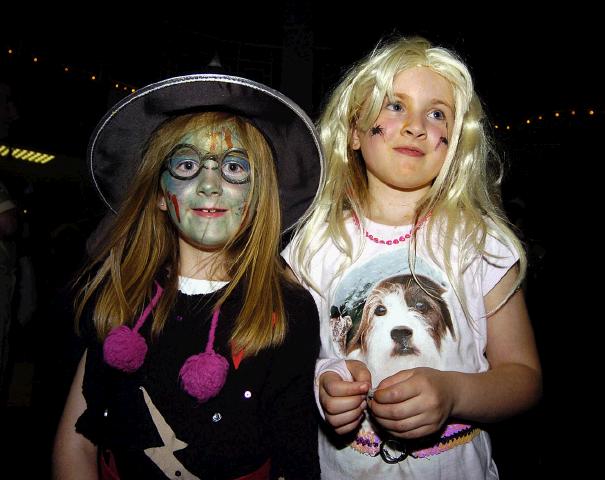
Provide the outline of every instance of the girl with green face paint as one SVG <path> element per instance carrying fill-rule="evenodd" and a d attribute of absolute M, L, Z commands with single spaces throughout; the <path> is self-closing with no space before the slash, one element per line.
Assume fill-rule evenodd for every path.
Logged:
<path fill-rule="evenodd" d="M 280 93 L 249 80 L 221 75 L 193 75 L 171 79 L 143 88 L 116 105 L 99 124 L 88 149 L 93 180 L 103 200 L 117 215 L 107 223 L 82 280 L 79 312 L 87 350 L 80 363 L 58 431 L 54 457 L 55 478 L 100 478 L 222 478 L 227 479 L 320 478 L 312 381 L 319 343 L 317 312 L 312 297 L 289 278 L 279 255 L 281 234 L 302 216 L 315 194 L 321 170 L 321 151 L 311 120 L 298 107 Z"/>
<path fill-rule="evenodd" d="M 166 168 L 161 177 L 162 196 L 159 205 L 162 210 L 167 210 L 179 233 L 180 250 L 194 248 L 211 251 L 222 248 L 239 231 L 245 218 L 251 190 L 252 172 L 247 153 L 232 123 L 222 125 L 219 130 L 213 126 L 202 127 L 183 136 L 171 150 L 166 159 Z"/>

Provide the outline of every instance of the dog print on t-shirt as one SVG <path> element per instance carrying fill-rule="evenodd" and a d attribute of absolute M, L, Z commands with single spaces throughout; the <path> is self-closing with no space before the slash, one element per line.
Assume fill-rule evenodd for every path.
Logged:
<path fill-rule="evenodd" d="M 414 272 L 410 270 L 408 262 L 408 246 L 394 249 L 372 258 L 366 263 L 359 265 L 347 272 L 336 287 L 329 320 L 332 339 L 337 349 L 343 357 L 361 360 L 369 367 L 375 384 L 398 371 L 418 367 L 445 368 L 448 350 L 455 346 L 456 333 L 448 303 L 451 288 L 444 273 L 420 257 L 416 257 Z"/>

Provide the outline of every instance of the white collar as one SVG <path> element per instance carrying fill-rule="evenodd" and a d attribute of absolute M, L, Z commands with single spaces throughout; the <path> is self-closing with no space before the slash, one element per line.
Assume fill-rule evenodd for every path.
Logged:
<path fill-rule="evenodd" d="M 220 289 L 228 283 L 227 281 L 216 281 L 179 276 L 178 279 L 178 288 L 183 294 L 190 295 L 206 294 L 214 292 Z"/>

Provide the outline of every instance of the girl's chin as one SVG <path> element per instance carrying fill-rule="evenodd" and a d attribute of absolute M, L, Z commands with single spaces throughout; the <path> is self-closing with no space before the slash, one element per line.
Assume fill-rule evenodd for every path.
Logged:
<path fill-rule="evenodd" d="M 199 241 L 195 241 L 191 244 L 196 248 L 200 250 L 212 252 L 215 251 L 220 251 L 226 245 L 227 241 L 215 242 L 210 242 L 203 240 Z"/>
<path fill-rule="evenodd" d="M 221 251 L 227 243 L 227 240 L 220 240 L 212 241 L 204 238 L 200 239 L 187 237 L 181 234 L 179 238 L 189 246 L 197 250 L 204 251 L 204 252 L 213 253 Z"/>

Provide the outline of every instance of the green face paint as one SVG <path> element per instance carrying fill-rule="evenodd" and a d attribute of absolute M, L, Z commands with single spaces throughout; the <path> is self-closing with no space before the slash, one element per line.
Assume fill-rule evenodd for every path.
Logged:
<path fill-rule="evenodd" d="M 250 166 L 246 161 L 232 162 L 227 158 L 221 162 L 222 153 L 230 149 L 243 149 L 243 145 L 237 135 L 236 129 L 228 124 L 224 124 L 219 129 L 208 127 L 201 128 L 187 134 L 176 143 L 183 145 L 191 145 L 202 154 L 201 159 L 198 155 L 188 156 L 194 149 L 176 149 L 172 164 L 176 166 L 177 173 L 191 169 L 193 161 L 198 161 L 199 174 L 189 179 L 177 179 L 168 171 L 162 172 L 161 183 L 170 217 L 177 228 L 181 237 L 189 243 L 201 248 L 213 250 L 223 247 L 239 230 L 245 217 L 251 185 L 250 176 Z M 238 179 L 238 183 L 234 182 L 234 178 Z"/>

